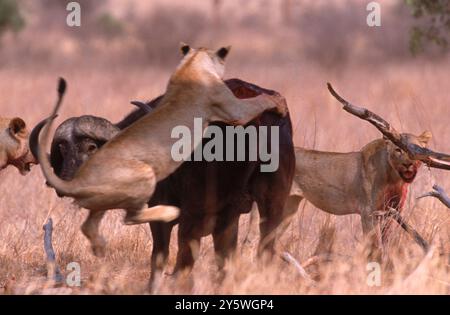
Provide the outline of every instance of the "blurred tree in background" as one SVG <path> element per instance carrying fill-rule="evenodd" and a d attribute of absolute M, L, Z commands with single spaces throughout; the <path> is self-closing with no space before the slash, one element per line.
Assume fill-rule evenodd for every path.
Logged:
<path fill-rule="evenodd" d="M 100 33 L 105 36 L 110 38 L 118 36 L 123 34 L 124 30 L 124 26 L 122 22 L 114 16 L 108 12 L 104 12 L 98 16 L 96 21 L 97 21 L 96 25 L 98 28 Z"/>
<path fill-rule="evenodd" d="M 82 27 L 76 28 L 68 27 L 66 23 L 67 12 L 66 7 L 71 0 L 0 0 L 0 40 L 5 32 L 17 32 L 24 28 L 26 19 L 35 37 L 52 32 L 58 32 L 84 48 L 98 49 L 99 40 L 115 41 L 126 40 L 140 48 L 146 59 L 162 63 L 170 61 L 178 56 L 174 54 L 161 54 L 161 51 L 176 52 L 179 39 L 191 42 L 213 42 L 232 39 L 238 41 L 240 37 L 246 36 L 255 40 L 255 47 L 259 45 L 276 46 L 288 41 L 294 51 L 327 67 L 343 64 L 359 55 L 367 57 L 371 62 L 411 57 L 420 53 L 445 56 L 435 52 L 446 52 L 450 47 L 450 0 L 409 0 L 395 1 L 383 15 L 383 31 L 368 29 L 365 21 L 366 1 L 348 0 L 344 6 L 341 1 L 329 1 L 316 6 L 314 0 L 280 0 L 276 2 L 269 0 L 240 0 L 238 8 L 223 0 L 208 0 L 209 6 L 208 11 L 200 10 L 200 5 L 180 5 L 181 1 L 149 1 L 148 9 L 138 9 L 130 2 L 125 14 L 113 9 L 116 2 L 108 0 L 77 0 L 82 9 L 81 20 Z M 291 43 L 290 38 L 299 38 L 298 43 Z M 26 38 L 30 35 L 28 30 L 20 36 Z"/>
<path fill-rule="evenodd" d="M 7 31 L 19 32 L 25 25 L 25 21 L 20 11 L 18 4 L 16 0 L 0 0 L 0 38 Z"/>
<path fill-rule="evenodd" d="M 410 42 L 410 49 L 413 54 L 417 54 L 424 51 L 427 43 L 431 43 L 440 47 L 445 51 L 447 51 L 449 46 L 450 32 L 450 0 L 405 0 L 406 4 L 412 9 L 412 15 L 417 19 L 421 21 L 421 25 L 412 27 Z"/>

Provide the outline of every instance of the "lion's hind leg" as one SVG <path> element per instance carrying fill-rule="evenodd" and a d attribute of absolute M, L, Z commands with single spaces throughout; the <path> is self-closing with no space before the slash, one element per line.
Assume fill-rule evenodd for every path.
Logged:
<path fill-rule="evenodd" d="M 105 257 L 105 252 L 106 242 L 104 238 L 100 235 L 99 230 L 99 226 L 102 219 L 106 211 L 90 211 L 88 216 L 81 228 L 83 233 L 89 240 L 92 248 L 93 254 L 98 257 Z"/>
<path fill-rule="evenodd" d="M 179 217 L 180 209 L 177 207 L 165 205 L 159 205 L 148 208 L 146 206 L 139 210 L 138 211 L 128 210 L 124 220 L 125 225 L 130 225 L 146 223 L 154 221 L 158 221 L 169 222 L 174 220 Z"/>

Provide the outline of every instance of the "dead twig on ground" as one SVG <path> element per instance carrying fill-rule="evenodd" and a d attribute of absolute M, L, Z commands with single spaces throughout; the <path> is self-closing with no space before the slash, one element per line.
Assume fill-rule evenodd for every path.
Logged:
<path fill-rule="evenodd" d="M 293 265 L 298 272 L 298 274 L 310 284 L 314 284 L 316 283 L 309 275 L 304 268 L 292 255 L 287 252 L 283 252 L 281 256 L 283 260 Z"/>
<path fill-rule="evenodd" d="M 52 281 L 56 284 L 60 284 L 63 283 L 63 277 L 61 273 L 59 268 L 56 263 L 56 256 L 52 244 L 53 221 L 50 217 L 47 221 L 43 227 L 44 233 L 44 248 L 46 256 L 47 270 L 47 276 L 48 280 Z"/>

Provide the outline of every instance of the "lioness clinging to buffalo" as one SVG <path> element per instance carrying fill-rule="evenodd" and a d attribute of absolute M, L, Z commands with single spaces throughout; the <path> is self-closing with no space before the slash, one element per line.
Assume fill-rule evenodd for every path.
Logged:
<path fill-rule="evenodd" d="M 165 95 L 160 105 L 151 115 L 147 115 L 119 133 L 94 154 L 77 172 L 71 181 L 63 181 L 53 173 L 44 149 L 49 139 L 49 127 L 60 104 L 64 89 L 60 89 L 60 96 L 56 107 L 43 132 L 44 141 L 40 144 L 38 154 L 43 172 L 48 182 L 62 195 L 75 198 L 75 203 L 90 210 L 93 216 L 106 210 L 119 208 L 127 210 L 126 223 L 140 223 L 155 220 L 173 220 L 178 214 L 174 207 L 166 206 L 157 206 L 147 209 L 146 204 L 152 195 L 157 182 L 163 179 L 179 167 L 182 163 L 172 160 L 171 149 L 175 140 L 171 138 L 171 130 L 177 126 L 189 126 L 192 130 L 194 118 L 203 118 L 203 129 L 212 121 L 223 121 L 234 124 L 244 124 L 268 109 L 276 109 L 281 115 L 287 115 L 287 109 L 285 103 L 274 97 L 258 97 L 241 100 L 236 98 L 226 86 L 222 80 L 224 69 L 224 61 L 229 49 L 224 47 L 215 52 L 203 48 L 193 49 L 186 45 L 182 45 L 184 58 L 170 79 Z M 90 225 L 84 225 L 83 231 L 91 242 L 94 251 L 103 249 L 104 241 L 98 234 L 98 222 L 90 220 Z M 198 143 L 193 143 L 192 152 Z"/>
<path fill-rule="evenodd" d="M 0 170 L 5 168 L 9 165 L 12 165 L 16 167 L 22 175 L 26 175 L 30 170 L 32 164 L 37 164 L 36 160 L 30 152 L 28 142 L 28 136 L 29 132 L 25 123 L 22 119 L 17 117 L 12 119 L 0 117 Z"/>

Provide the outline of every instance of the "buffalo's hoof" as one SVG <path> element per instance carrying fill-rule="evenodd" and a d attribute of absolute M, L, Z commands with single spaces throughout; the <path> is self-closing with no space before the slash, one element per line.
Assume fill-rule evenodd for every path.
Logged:
<path fill-rule="evenodd" d="M 106 246 L 105 242 L 101 242 L 98 244 L 92 244 L 92 249 L 94 256 L 98 257 L 99 258 L 104 258 L 106 255 Z"/>

